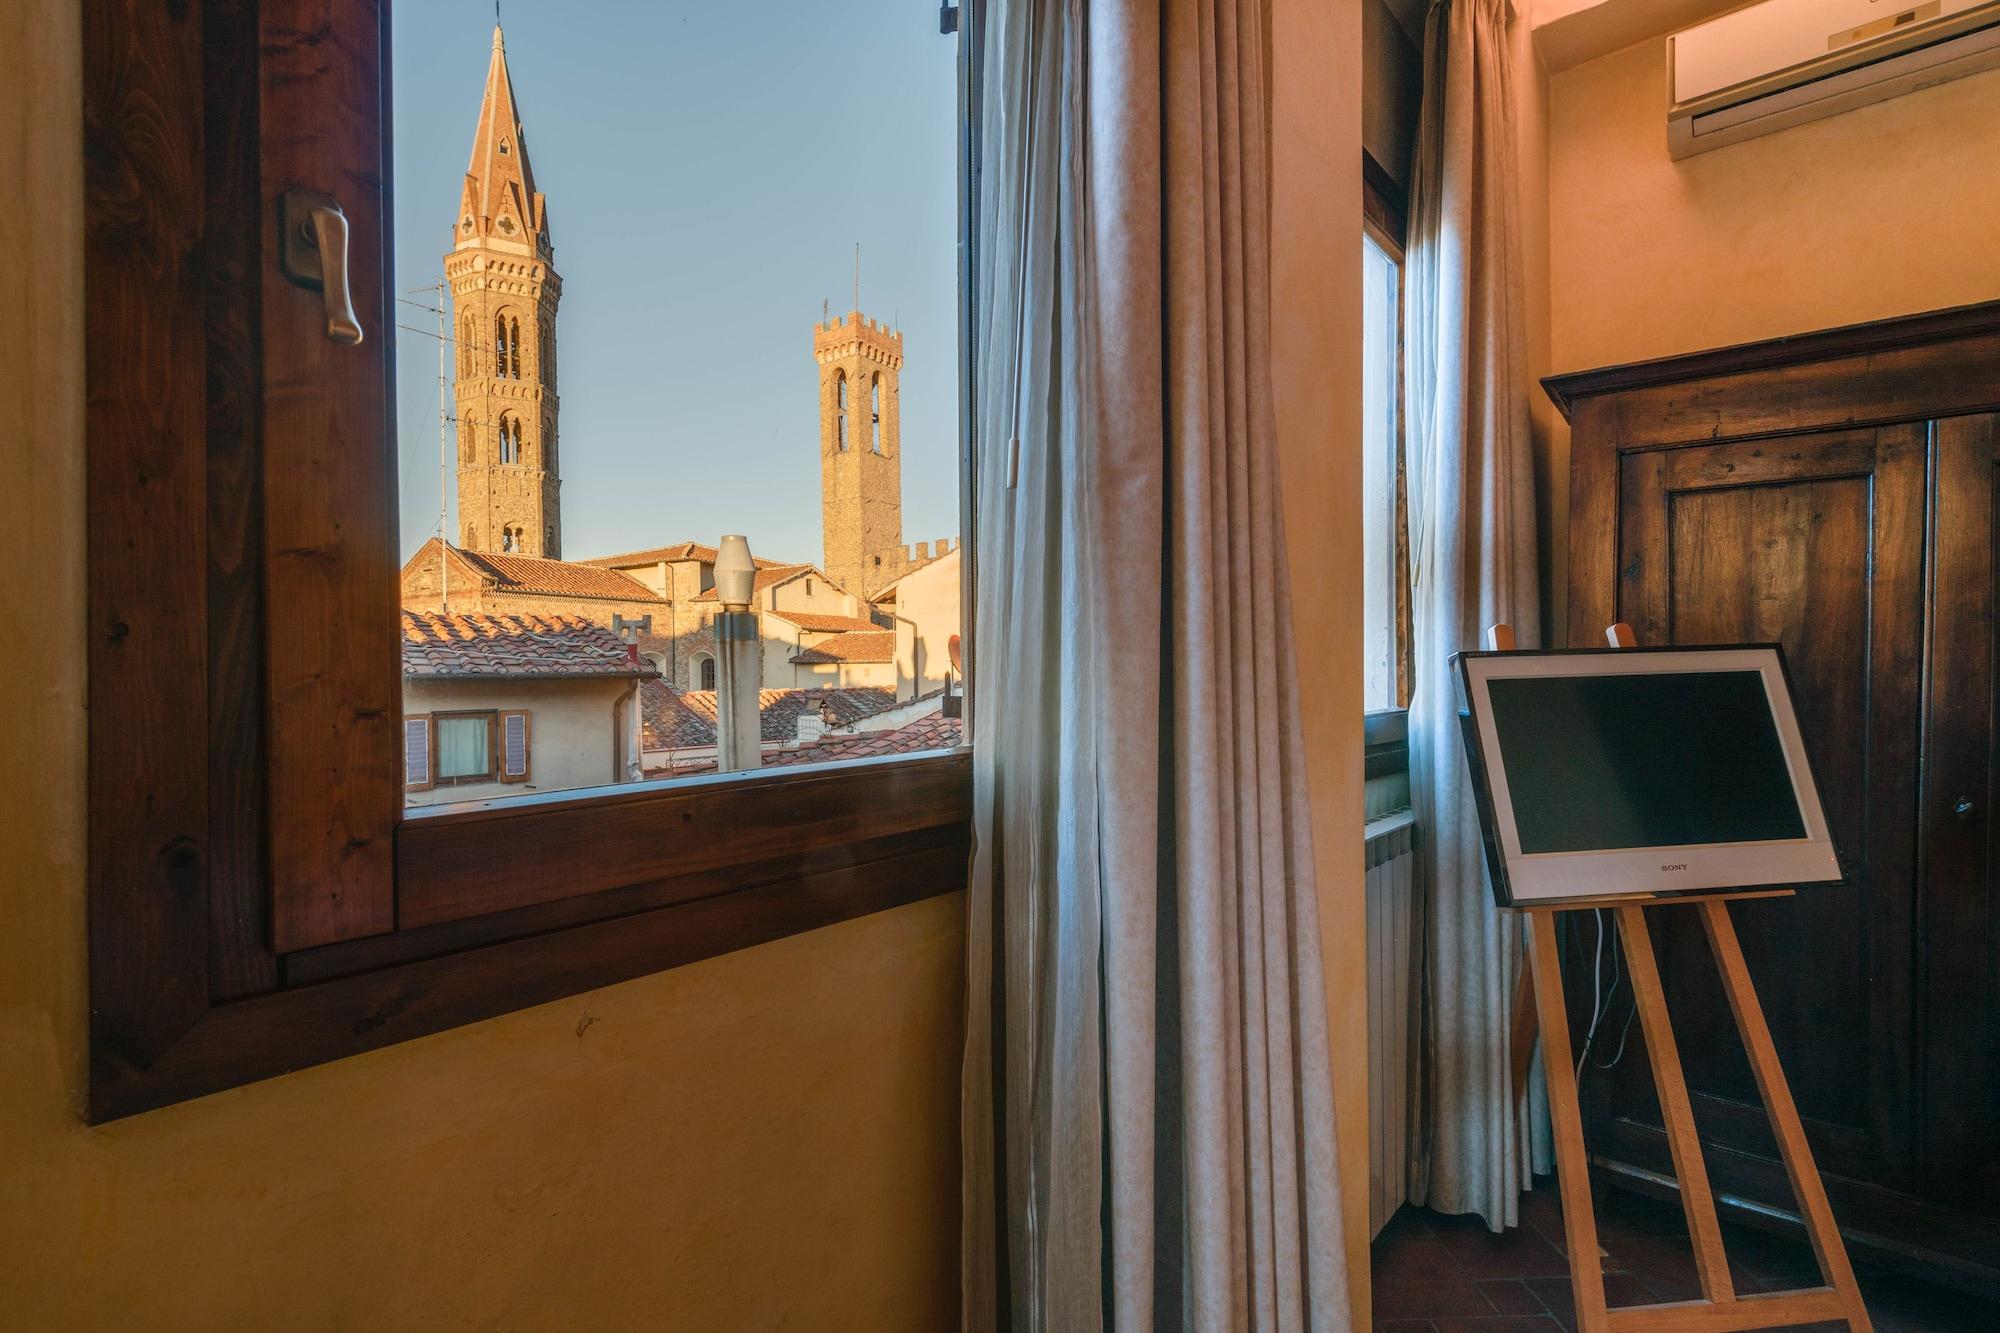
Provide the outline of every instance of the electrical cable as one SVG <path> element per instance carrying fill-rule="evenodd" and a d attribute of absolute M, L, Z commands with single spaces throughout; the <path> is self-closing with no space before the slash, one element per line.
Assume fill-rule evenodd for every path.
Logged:
<path fill-rule="evenodd" d="M 1580 1077 L 1586 1062 L 1602 1015 L 1603 1005 L 1602 972 L 1604 933 L 1602 909 L 1592 909 L 1595 928 L 1595 939 L 1593 969 L 1593 1012 L 1576 1063 L 1576 1077 Z"/>

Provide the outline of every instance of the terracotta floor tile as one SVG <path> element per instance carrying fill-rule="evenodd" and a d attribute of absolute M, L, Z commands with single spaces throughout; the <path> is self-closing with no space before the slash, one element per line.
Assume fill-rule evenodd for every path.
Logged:
<path fill-rule="evenodd" d="M 1548 1312 L 1567 1333 L 1574 1333 L 1577 1328 L 1571 1282 L 1566 1278 L 1532 1279 L 1525 1284 L 1542 1303 Z M 1606 1302 L 1612 1307 L 1654 1303 L 1652 1292 L 1632 1274 L 1612 1272 L 1604 1275 Z"/>
<path fill-rule="evenodd" d="M 1565 1254 L 1533 1228 L 1521 1225 L 1501 1233 L 1490 1232 L 1479 1217 L 1436 1218 L 1432 1223 L 1438 1239 L 1445 1245 L 1467 1274 L 1475 1278 L 1520 1278 L 1566 1274 L 1569 1268 Z"/>
<path fill-rule="evenodd" d="M 1629 1236 L 1615 1239 L 1608 1243 L 1612 1255 L 1606 1266 L 1634 1274 L 1642 1280 L 1660 1302 L 1700 1299 L 1703 1294 L 1692 1251 L 1685 1237 Z M 1763 1289 L 1759 1279 L 1731 1259 L 1731 1283 L 1739 1290 L 1747 1292 Z"/>
<path fill-rule="evenodd" d="M 1372 1250 L 1377 1333 L 1575 1333 L 1574 1308 L 1566 1261 L 1562 1260 L 1559 1210 L 1549 1193 L 1522 1199 L 1523 1226 L 1495 1236 L 1480 1221 L 1405 1208 L 1384 1230 Z M 1607 1222 L 1604 1265 L 1607 1300 L 1613 1307 L 1698 1298 L 1699 1284 L 1678 1207 L 1614 1190 L 1600 1193 L 1598 1215 Z M 2000 1333 L 2000 1306 L 1899 1274 L 1869 1268 L 1865 1258 L 1857 1258 L 1862 1290 L 1878 1333 Z M 1733 1225 L 1724 1234 L 1737 1290 L 1746 1293 L 1818 1284 L 1817 1270 L 1805 1241 Z M 1794 1333 L 1841 1333 L 1841 1324 L 1803 1326 Z M 1528 1298 L 1540 1303 L 1546 1315 L 1530 1309 Z"/>
<path fill-rule="evenodd" d="M 1547 1313 L 1547 1309 L 1536 1295 L 1523 1281 L 1512 1279 L 1488 1279 L 1476 1282 L 1479 1288 L 1500 1315 L 1542 1315 Z"/>
<path fill-rule="evenodd" d="M 1386 1245 L 1378 1243 L 1373 1252 L 1373 1281 L 1375 1310 L 1384 1319 L 1429 1319 L 1491 1315 L 1497 1312 L 1437 1236 L 1405 1236 Z"/>

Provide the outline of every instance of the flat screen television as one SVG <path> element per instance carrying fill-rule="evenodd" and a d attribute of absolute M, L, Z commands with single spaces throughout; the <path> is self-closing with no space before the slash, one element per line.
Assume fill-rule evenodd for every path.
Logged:
<path fill-rule="evenodd" d="M 1452 658 L 1463 690 L 1461 720 L 1494 890 L 1502 906 L 1837 882 L 1841 872 L 1799 727 L 1781 651 L 1775 644 L 1753 646 L 1459 654 Z"/>

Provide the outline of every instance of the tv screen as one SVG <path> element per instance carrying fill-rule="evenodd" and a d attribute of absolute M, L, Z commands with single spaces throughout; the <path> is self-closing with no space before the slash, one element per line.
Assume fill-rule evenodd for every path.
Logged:
<path fill-rule="evenodd" d="M 1540 653 L 1470 653 L 1456 657 L 1465 693 L 1464 730 L 1495 892 L 1503 905 L 1836 881 L 1840 874 L 1777 647 L 1743 647 Z"/>
<path fill-rule="evenodd" d="M 1521 852 L 1538 853 L 1803 838 L 1805 827 L 1760 672 L 1706 671 L 1648 675 L 1529 677 L 1495 680 L 1490 685 L 1491 710 L 1514 803 Z"/>

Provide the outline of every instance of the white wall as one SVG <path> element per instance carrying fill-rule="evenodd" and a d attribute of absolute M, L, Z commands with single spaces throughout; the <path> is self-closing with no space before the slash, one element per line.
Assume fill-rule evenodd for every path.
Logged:
<path fill-rule="evenodd" d="M 954 550 L 904 578 L 897 585 L 893 610 L 896 632 L 895 683 L 900 701 L 912 699 L 942 688 L 950 671 L 949 639 L 961 633 L 961 564 L 959 551 Z"/>
<path fill-rule="evenodd" d="M 481 710 L 527 710 L 530 714 L 530 781 L 525 783 L 482 783 L 446 785 L 405 793 L 406 804 L 421 806 L 621 782 L 619 732 L 614 707 L 633 693 L 633 681 L 624 678 L 571 681 L 467 681 L 405 680 L 404 711 L 408 714 Z"/>

